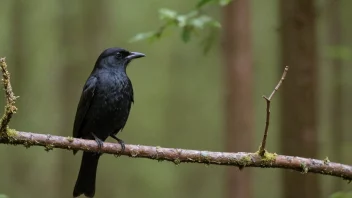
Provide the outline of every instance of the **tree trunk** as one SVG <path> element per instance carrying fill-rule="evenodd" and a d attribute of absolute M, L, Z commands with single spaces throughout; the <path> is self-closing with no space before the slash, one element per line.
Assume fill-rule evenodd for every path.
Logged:
<path fill-rule="evenodd" d="M 226 101 L 225 111 L 226 115 L 226 151 L 232 152 L 245 151 L 249 151 L 252 149 L 251 144 L 251 139 L 254 125 L 253 104 L 252 100 L 253 96 L 252 92 L 253 88 L 252 52 L 251 41 L 250 14 L 250 3 L 246 0 L 236 0 L 224 8 L 223 21 L 224 26 L 223 45 L 223 51 L 225 63 Z M 247 198 L 252 197 L 251 179 L 250 178 L 251 175 L 249 169 L 240 170 L 233 168 L 227 168 L 226 177 L 227 184 L 226 189 L 227 197 L 240 197 Z"/>
<path fill-rule="evenodd" d="M 315 8 L 313 0 L 280 0 L 281 27 L 281 41 L 282 57 L 280 71 L 281 73 L 284 66 L 289 64 L 290 69 L 285 86 L 282 90 L 283 95 L 281 105 L 281 115 L 282 119 L 281 126 L 281 152 L 286 155 L 292 155 L 310 157 L 317 157 L 318 151 L 317 118 L 317 80 L 318 75 L 317 64 L 316 33 Z M 312 198 L 321 198 L 319 186 L 318 177 L 316 176 L 285 171 L 283 175 L 283 191 L 284 195 L 281 197 L 290 198 L 303 197 Z"/>

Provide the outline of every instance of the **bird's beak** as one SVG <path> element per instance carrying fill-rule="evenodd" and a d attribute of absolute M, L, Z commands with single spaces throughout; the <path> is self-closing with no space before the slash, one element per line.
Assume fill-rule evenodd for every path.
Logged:
<path fill-rule="evenodd" d="M 130 52 L 130 54 L 126 57 L 129 61 L 130 60 L 138 58 L 145 57 L 145 54 L 137 52 Z"/>

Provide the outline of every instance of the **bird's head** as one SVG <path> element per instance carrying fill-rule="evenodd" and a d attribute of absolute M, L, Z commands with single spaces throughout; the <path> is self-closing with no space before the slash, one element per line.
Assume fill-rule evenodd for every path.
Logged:
<path fill-rule="evenodd" d="M 140 58 L 145 56 L 144 54 L 137 52 L 130 52 L 124 49 L 120 48 L 108 48 L 101 53 L 96 62 L 95 67 L 96 68 L 106 67 L 117 68 L 119 67 L 126 68 L 129 63 L 134 59 Z"/>

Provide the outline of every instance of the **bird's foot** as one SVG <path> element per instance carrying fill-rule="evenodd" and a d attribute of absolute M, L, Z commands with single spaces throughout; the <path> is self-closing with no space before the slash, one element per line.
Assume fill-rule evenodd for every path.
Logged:
<path fill-rule="evenodd" d="M 113 135 L 109 135 L 114 139 L 117 140 L 120 145 L 121 145 L 121 149 L 120 154 L 124 152 L 125 150 L 125 145 L 124 141 L 116 137 L 116 135 L 112 134 Z"/>
<path fill-rule="evenodd" d="M 99 155 L 102 153 L 100 152 L 103 145 L 103 141 L 97 137 L 94 133 L 91 133 L 95 140 L 98 145 L 98 152 L 95 154 Z"/>

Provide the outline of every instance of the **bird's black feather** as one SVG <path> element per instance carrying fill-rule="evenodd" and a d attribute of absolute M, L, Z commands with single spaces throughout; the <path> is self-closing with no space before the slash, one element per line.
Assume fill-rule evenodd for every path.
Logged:
<path fill-rule="evenodd" d="M 89 77 L 84 87 L 77 110 L 76 116 L 74 124 L 73 133 L 73 137 L 80 138 L 82 137 L 82 134 L 80 134 L 82 124 L 83 126 L 84 124 L 83 122 L 91 103 L 93 99 L 97 81 L 97 78 L 93 76 L 92 76 L 90 77 Z"/>
<path fill-rule="evenodd" d="M 144 53 L 130 52 L 121 48 L 109 48 L 101 53 L 97 60 L 93 70 L 86 82 L 78 105 L 74 124 L 73 137 L 87 139 L 95 139 L 99 145 L 110 136 L 118 140 L 124 150 L 123 141 L 117 138 L 116 134 L 123 129 L 127 121 L 133 101 L 133 89 L 132 84 L 126 73 L 126 68 L 132 59 L 143 57 Z M 84 194 L 89 197 L 93 197 L 95 193 L 95 180 L 97 167 L 100 154 L 87 152 L 84 152 L 78 177 L 73 194 L 74 197 Z"/>

